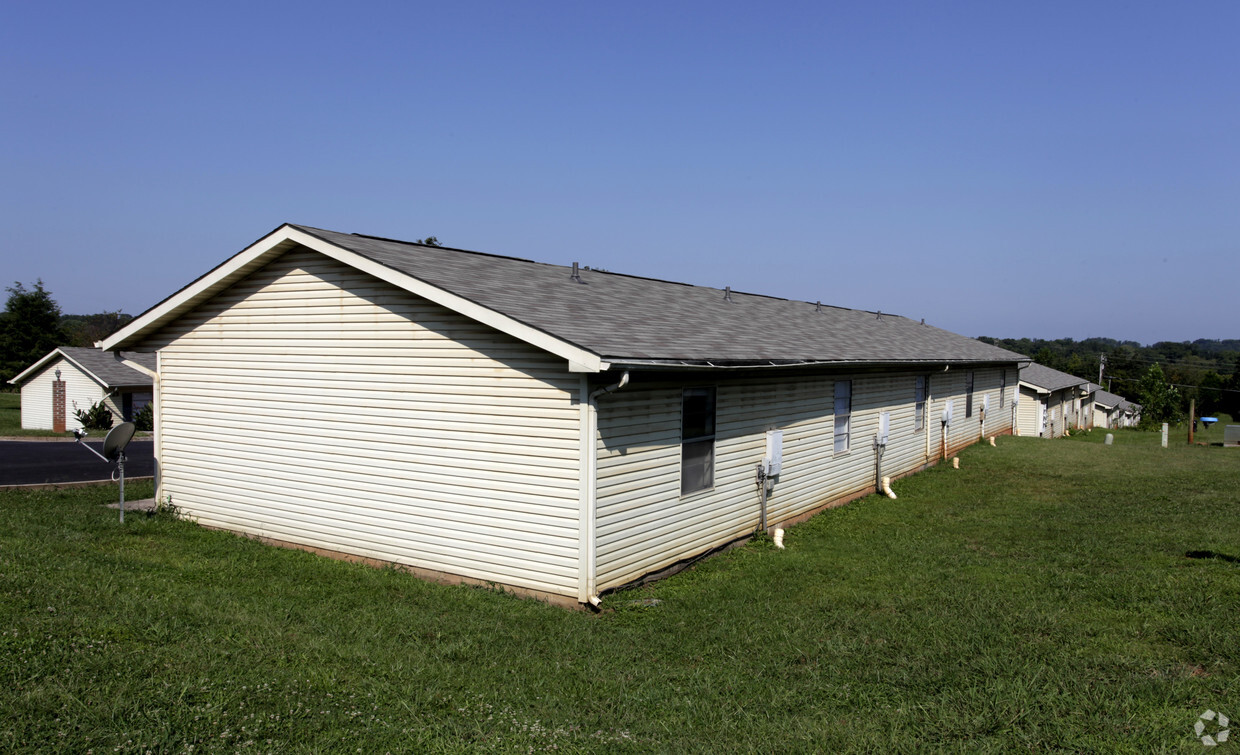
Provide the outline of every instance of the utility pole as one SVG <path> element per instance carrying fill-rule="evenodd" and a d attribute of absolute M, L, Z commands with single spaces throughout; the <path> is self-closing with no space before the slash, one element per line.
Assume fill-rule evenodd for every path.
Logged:
<path fill-rule="evenodd" d="M 1106 354 L 1101 354 L 1100 357 L 1099 375 L 1098 384 L 1102 386 L 1104 368 L 1106 364 Z"/>

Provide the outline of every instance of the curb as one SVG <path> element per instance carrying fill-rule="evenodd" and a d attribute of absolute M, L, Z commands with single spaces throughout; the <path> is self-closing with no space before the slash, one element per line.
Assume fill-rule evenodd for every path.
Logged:
<path fill-rule="evenodd" d="M 52 490 L 70 489 L 93 486 L 118 484 L 118 480 L 106 479 L 103 480 L 29 484 L 15 485 L 0 485 L 0 491 L 29 491 Z M 146 476 L 132 477 L 127 475 L 125 479 L 127 483 L 153 480 L 153 476 Z"/>

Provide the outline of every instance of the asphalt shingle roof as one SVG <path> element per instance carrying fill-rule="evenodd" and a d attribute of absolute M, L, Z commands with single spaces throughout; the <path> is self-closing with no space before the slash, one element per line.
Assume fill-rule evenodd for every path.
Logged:
<path fill-rule="evenodd" d="M 1021 381 L 1052 392 L 1067 388 L 1086 385 L 1088 381 L 1037 363 L 1031 363 L 1025 367 L 1021 369 L 1020 376 Z"/>
<path fill-rule="evenodd" d="M 1117 407 L 1126 400 L 1122 397 L 1104 390 L 1099 390 L 1095 392 L 1094 402 L 1107 407 Z"/>
<path fill-rule="evenodd" d="M 465 298 L 594 353 L 613 363 L 749 364 L 823 362 L 1009 362 L 1026 359 L 1018 354 L 904 317 L 822 305 L 751 294 L 732 291 L 728 302 L 724 290 L 587 269 L 580 270 L 580 283 L 571 279 L 571 267 L 331 231 L 294 225 L 310 235 Z"/>
<path fill-rule="evenodd" d="M 149 376 L 122 363 L 111 353 L 88 347 L 66 347 L 57 348 L 61 353 L 88 371 L 106 382 L 109 388 L 144 386 L 152 386 L 152 380 Z M 151 370 L 156 369 L 156 354 L 126 351 L 120 353 L 123 357 Z"/>

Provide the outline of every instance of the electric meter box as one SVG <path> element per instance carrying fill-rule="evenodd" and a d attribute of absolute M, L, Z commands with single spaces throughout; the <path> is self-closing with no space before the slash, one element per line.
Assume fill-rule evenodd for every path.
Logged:
<path fill-rule="evenodd" d="M 783 430 L 768 430 L 766 433 L 766 450 L 763 462 L 767 476 L 776 476 L 780 474 L 782 463 L 782 442 Z"/>

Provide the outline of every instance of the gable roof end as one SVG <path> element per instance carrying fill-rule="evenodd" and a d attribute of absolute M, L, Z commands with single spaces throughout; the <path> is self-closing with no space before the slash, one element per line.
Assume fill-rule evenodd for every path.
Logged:
<path fill-rule="evenodd" d="M 55 349 L 7 382 L 18 385 L 39 372 L 48 364 L 58 358 L 64 358 L 101 386 L 107 389 L 126 387 L 148 387 L 152 385 L 151 376 L 124 364 L 125 360 L 131 361 L 153 372 L 155 365 L 155 354 L 122 351 L 120 355 L 110 354 L 94 348 L 64 346 Z"/>
<path fill-rule="evenodd" d="M 596 355 L 455 294 L 333 243 L 296 226 L 285 224 L 137 317 L 125 328 L 99 344 L 102 349 L 113 350 L 133 343 L 142 336 L 175 319 L 286 252 L 299 246 L 308 248 L 453 310 L 566 359 L 572 372 L 599 372 L 607 367 Z"/>

